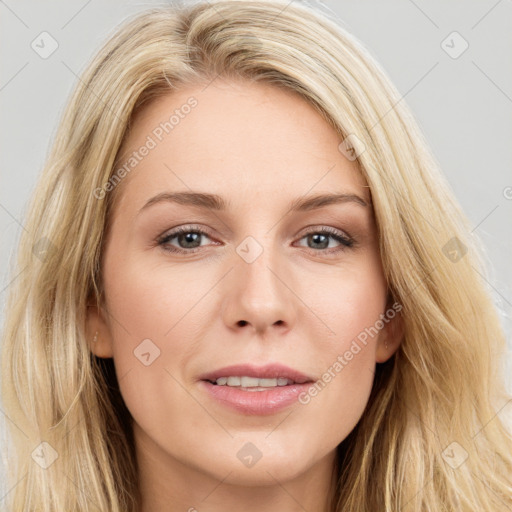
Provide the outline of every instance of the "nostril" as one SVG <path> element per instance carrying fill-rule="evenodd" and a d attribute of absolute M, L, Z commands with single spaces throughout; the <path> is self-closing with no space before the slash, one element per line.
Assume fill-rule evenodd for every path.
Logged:
<path fill-rule="evenodd" d="M 247 324 L 247 321 L 242 320 L 237 323 L 241 326 L 243 326 Z"/>

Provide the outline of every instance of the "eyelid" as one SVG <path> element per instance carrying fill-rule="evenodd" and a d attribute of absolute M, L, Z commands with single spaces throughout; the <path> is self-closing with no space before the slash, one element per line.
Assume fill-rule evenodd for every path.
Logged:
<path fill-rule="evenodd" d="M 300 232 L 298 236 L 303 233 L 301 237 L 305 236 L 312 233 L 321 232 L 327 232 L 331 234 L 339 236 L 351 241 L 354 239 L 349 233 L 344 230 L 326 225 L 322 224 L 315 224 L 313 225 L 307 226 Z"/>
<path fill-rule="evenodd" d="M 156 242 L 159 243 L 167 239 L 171 239 L 184 232 L 198 232 L 204 235 L 207 235 L 210 239 L 214 238 L 209 229 L 199 225 L 189 224 L 183 225 L 177 226 L 168 230 L 158 237 L 157 236 Z"/>
<path fill-rule="evenodd" d="M 321 249 L 317 250 L 310 248 L 300 246 L 312 252 L 326 255 L 326 257 L 358 246 L 357 240 L 344 230 L 324 225 L 311 225 L 306 227 L 297 236 L 299 241 L 311 234 L 325 234 L 336 240 L 340 245 L 334 248 Z M 204 246 L 200 245 L 199 247 L 188 249 L 184 249 L 172 246 L 172 250 L 164 246 L 171 240 L 183 233 L 194 232 L 204 235 L 211 239 L 216 240 L 207 227 L 191 224 L 189 225 L 181 225 L 166 231 L 163 235 L 159 236 L 156 240 L 157 245 L 161 246 L 167 252 L 186 255 L 190 255 L 200 251 Z M 220 245 L 216 243 L 213 245 Z"/>

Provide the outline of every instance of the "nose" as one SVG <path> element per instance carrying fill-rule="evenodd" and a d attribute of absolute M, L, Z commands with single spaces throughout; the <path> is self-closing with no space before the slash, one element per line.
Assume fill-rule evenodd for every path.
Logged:
<path fill-rule="evenodd" d="M 277 254 L 266 247 L 261 254 L 253 261 L 249 263 L 235 253 L 235 267 L 231 273 L 229 281 L 224 283 L 225 289 L 222 312 L 225 325 L 232 329 L 246 329 L 260 335 L 269 335 L 271 330 L 275 330 L 279 333 L 283 333 L 293 328 L 297 315 L 297 305 L 293 290 L 290 273 L 285 270 L 284 265 Z"/>

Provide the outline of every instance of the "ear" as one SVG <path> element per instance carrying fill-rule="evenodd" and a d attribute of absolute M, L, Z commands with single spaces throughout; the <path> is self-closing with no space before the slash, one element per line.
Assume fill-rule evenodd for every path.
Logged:
<path fill-rule="evenodd" d="M 381 363 L 386 362 L 396 351 L 399 347 L 402 341 L 404 332 L 403 318 L 401 313 L 402 305 L 395 301 L 393 304 L 389 303 L 382 321 L 384 326 L 379 333 L 376 350 L 376 362 Z"/>
<path fill-rule="evenodd" d="M 106 319 L 108 315 L 102 306 L 92 302 L 89 302 L 87 306 L 86 321 L 85 331 L 88 344 L 92 353 L 98 357 L 103 358 L 109 358 L 113 357 L 113 349 L 112 338 L 109 325 Z"/>

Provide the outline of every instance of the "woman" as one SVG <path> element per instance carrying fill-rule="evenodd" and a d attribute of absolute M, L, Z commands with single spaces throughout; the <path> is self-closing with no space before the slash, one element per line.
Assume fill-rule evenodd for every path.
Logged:
<path fill-rule="evenodd" d="M 84 72 L 60 125 L 53 150 L 34 196 L 19 249 L 17 279 L 11 286 L 3 344 L 3 401 L 13 442 L 9 511 L 297 510 L 320 511 L 494 511 L 511 509 L 512 441 L 501 413 L 510 407 L 498 365 L 506 344 L 497 313 L 481 277 L 486 274 L 479 245 L 404 102 L 383 72 L 359 42 L 326 17 L 306 7 L 274 1 L 214 1 L 152 10 L 134 17 L 117 31 Z"/>

